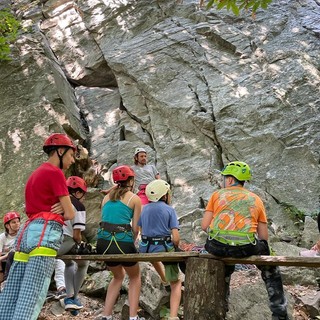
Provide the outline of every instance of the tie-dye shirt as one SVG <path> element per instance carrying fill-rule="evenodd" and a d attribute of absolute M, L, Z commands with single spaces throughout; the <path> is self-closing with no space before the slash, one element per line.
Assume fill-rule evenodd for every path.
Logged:
<path fill-rule="evenodd" d="M 211 211 L 213 214 L 213 218 L 209 228 L 211 229 L 228 230 L 257 233 L 258 222 L 267 223 L 267 219 L 264 206 L 262 200 L 257 195 L 242 187 L 236 186 L 221 189 L 213 193 L 206 207 L 206 211 Z"/>

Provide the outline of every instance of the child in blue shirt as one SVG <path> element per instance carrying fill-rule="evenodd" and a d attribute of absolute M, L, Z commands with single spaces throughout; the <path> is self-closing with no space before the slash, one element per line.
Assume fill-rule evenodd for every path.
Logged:
<path fill-rule="evenodd" d="M 180 240 L 179 229 L 179 225 L 176 212 L 169 204 L 171 200 L 170 185 L 164 180 L 159 179 L 153 181 L 146 186 L 146 194 L 150 202 L 150 203 L 144 206 L 137 225 L 141 228 L 141 241 L 139 245 L 139 251 L 142 253 L 149 253 L 174 251 L 176 246 L 177 248 Z M 180 273 L 178 263 L 164 263 L 166 280 L 170 282 L 171 291 L 170 300 L 170 315 L 169 320 L 179 320 L 178 315 L 178 311 L 181 299 L 181 281 L 178 274 Z"/>

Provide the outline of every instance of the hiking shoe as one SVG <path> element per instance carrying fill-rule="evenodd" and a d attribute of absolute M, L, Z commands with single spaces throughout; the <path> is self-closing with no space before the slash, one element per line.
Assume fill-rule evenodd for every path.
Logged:
<path fill-rule="evenodd" d="M 83 306 L 79 300 L 71 297 L 68 297 L 64 299 L 64 305 L 65 310 L 72 309 L 79 310 L 83 308 Z"/>
<path fill-rule="evenodd" d="M 62 288 L 58 290 L 55 295 L 55 299 L 58 300 L 59 300 L 66 297 L 67 296 L 66 289 L 64 288 Z"/>

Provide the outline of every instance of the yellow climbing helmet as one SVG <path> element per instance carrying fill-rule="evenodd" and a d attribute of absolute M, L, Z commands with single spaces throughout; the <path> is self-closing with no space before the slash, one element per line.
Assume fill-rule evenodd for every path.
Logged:
<path fill-rule="evenodd" d="M 249 165 L 244 162 L 236 161 L 234 161 L 229 163 L 222 169 L 221 174 L 225 176 L 229 175 L 235 177 L 237 180 L 242 181 L 249 181 L 251 178 L 251 171 Z"/>
<path fill-rule="evenodd" d="M 156 179 L 149 183 L 146 187 L 145 193 L 149 201 L 153 202 L 157 202 L 158 201 L 165 195 L 170 191 L 170 184 L 165 181 L 160 179 Z"/>

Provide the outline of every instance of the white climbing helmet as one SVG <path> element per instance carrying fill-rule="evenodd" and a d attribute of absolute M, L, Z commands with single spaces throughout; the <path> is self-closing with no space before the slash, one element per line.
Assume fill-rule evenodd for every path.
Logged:
<path fill-rule="evenodd" d="M 170 191 L 170 185 L 166 181 L 159 179 L 155 179 L 157 180 L 154 180 L 147 185 L 145 192 L 147 197 L 149 201 L 153 202 L 157 202 L 158 201 L 165 195 Z"/>
<path fill-rule="evenodd" d="M 136 156 L 138 153 L 143 152 L 147 153 L 145 149 L 143 148 L 138 147 L 138 148 L 135 149 L 135 151 L 134 155 Z"/>

